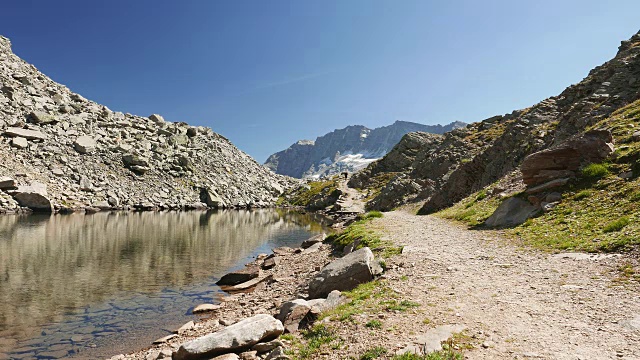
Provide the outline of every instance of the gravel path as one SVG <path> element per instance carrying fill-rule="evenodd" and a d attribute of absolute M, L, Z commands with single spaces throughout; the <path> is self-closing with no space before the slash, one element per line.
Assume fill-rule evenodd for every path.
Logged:
<path fill-rule="evenodd" d="M 394 283 L 394 288 L 404 296 L 421 304 L 419 320 L 414 316 L 399 317 L 393 327 L 403 329 L 404 338 L 397 336 L 387 336 L 384 342 L 399 347 L 410 344 L 413 337 L 417 337 L 437 325 L 450 324 L 465 325 L 467 333 L 476 340 L 476 346 L 466 353 L 470 359 L 502 359 L 525 358 L 558 359 L 640 359 L 640 285 L 632 281 L 620 281 L 618 267 L 632 259 L 617 256 L 592 258 L 584 255 L 549 254 L 513 245 L 494 231 L 473 231 L 433 216 L 417 216 L 401 211 L 385 213 L 385 218 L 375 220 L 373 224 L 387 239 L 406 246 L 402 254 L 391 261 L 398 265 L 388 273 L 390 280 L 401 277 L 406 280 Z"/>

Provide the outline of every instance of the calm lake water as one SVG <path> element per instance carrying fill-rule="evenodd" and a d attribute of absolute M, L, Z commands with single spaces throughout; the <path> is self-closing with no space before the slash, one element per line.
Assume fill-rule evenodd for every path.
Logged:
<path fill-rule="evenodd" d="M 319 218 L 282 210 L 248 210 L 209 212 L 121 212 L 61 215 L 0 216 L 0 359 L 63 358 L 102 358 L 148 345 L 152 340 L 167 335 L 169 330 L 195 317 L 189 314 L 190 308 L 202 302 L 215 302 L 221 293 L 215 282 L 223 274 L 242 265 L 258 254 L 280 246 L 296 246 L 311 235 L 324 231 Z"/>

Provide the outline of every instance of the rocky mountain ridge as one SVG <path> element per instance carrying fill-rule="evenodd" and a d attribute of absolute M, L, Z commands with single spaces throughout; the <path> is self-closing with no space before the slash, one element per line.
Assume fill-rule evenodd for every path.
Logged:
<path fill-rule="evenodd" d="M 586 78 L 576 85 L 570 86 L 559 95 L 544 100 L 528 108 L 489 118 L 449 132 L 440 137 L 427 139 L 403 138 L 396 148 L 410 160 L 411 164 L 401 162 L 394 166 L 394 162 L 384 158 L 353 177 L 350 182 L 351 186 L 364 189 L 373 186 L 375 175 L 387 174 L 388 179 L 381 191 L 369 201 L 368 208 L 387 210 L 411 201 L 425 201 L 420 213 L 431 213 L 452 205 L 469 195 L 499 181 L 497 188 L 514 193 L 525 188 L 519 166 L 528 155 L 563 144 L 611 116 L 617 110 L 640 98 L 640 34 L 636 34 L 629 40 L 623 41 L 616 56 L 606 63 L 591 70 Z M 399 155 L 393 151 L 386 158 Z M 377 171 L 385 164 L 383 172 Z M 577 159 L 578 163 L 589 159 Z"/>
<path fill-rule="evenodd" d="M 453 122 L 447 125 L 427 125 L 403 121 L 397 121 L 390 125 L 372 129 L 359 125 L 355 125 L 333 131 L 314 140 L 301 140 L 292 145 L 287 149 L 271 155 L 265 163 L 267 167 L 279 174 L 300 178 L 318 178 L 333 175 L 344 171 L 353 172 L 359 170 L 388 153 L 406 133 L 418 131 L 439 134 L 467 125 L 461 122 Z"/>
<path fill-rule="evenodd" d="M 152 209 L 176 209 L 210 207 L 257 207 L 273 205 L 284 188 L 291 185 L 295 180 L 273 173 L 234 146 L 230 141 L 209 128 L 165 121 L 160 115 L 152 115 L 147 118 L 113 111 L 84 97 L 53 81 L 13 53 L 9 39 L 0 36 L 0 164 L 0 212 L 15 212 L 25 208 L 49 211 L 70 211 L 76 209 L 114 209 L 129 208 Z"/>

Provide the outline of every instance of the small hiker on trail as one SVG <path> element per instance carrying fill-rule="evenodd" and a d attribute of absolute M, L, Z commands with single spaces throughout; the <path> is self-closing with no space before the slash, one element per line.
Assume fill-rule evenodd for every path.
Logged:
<path fill-rule="evenodd" d="M 348 172 L 342 172 L 341 175 L 343 176 L 346 181 L 348 177 Z"/>

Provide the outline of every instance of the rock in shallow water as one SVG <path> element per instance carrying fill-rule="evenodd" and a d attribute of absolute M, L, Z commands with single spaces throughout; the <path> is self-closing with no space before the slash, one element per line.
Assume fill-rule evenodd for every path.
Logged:
<path fill-rule="evenodd" d="M 223 276 L 216 284 L 220 286 L 228 286 L 237 285 L 251 280 L 259 277 L 260 273 L 260 269 L 256 266 L 248 266 L 240 270 L 229 273 Z"/>

